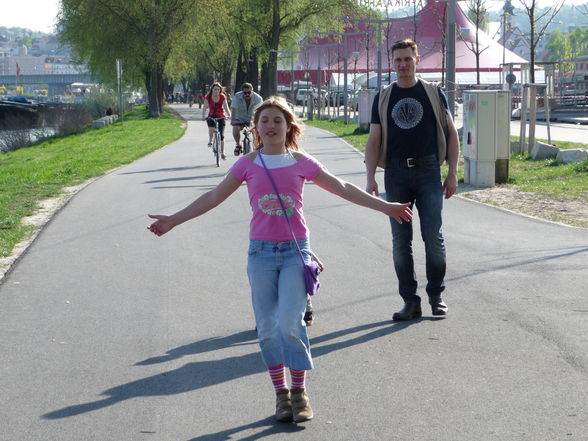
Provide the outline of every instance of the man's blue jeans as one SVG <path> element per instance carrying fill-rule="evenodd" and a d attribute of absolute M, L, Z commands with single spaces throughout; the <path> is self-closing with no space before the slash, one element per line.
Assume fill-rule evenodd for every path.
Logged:
<path fill-rule="evenodd" d="M 440 295 L 445 289 L 444 280 L 446 269 L 446 257 L 444 241 L 442 234 L 442 221 L 443 193 L 440 172 L 440 166 L 434 154 L 421 159 L 418 165 L 408 167 L 405 160 L 391 158 L 391 164 L 385 169 L 385 181 L 386 197 L 389 202 L 412 202 L 418 211 L 420 221 L 421 235 L 425 245 L 427 286 L 426 291 L 429 297 Z M 393 257 L 395 269 L 398 278 L 400 295 L 406 303 L 413 303 L 420 302 L 420 298 L 417 294 L 417 283 L 414 265 L 412 242 L 413 236 L 412 222 L 399 224 L 394 219 L 390 218 L 393 240 Z"/>

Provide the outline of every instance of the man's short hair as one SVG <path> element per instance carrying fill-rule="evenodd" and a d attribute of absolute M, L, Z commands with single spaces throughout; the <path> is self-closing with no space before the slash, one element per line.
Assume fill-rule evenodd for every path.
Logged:
<path fill-rule="evenodd" d="M 418 56 L 418 47 L 416 43 L 411 39 L 405 39 L 395 42 L 391 49 L 391 53 L 394 54 L 394 51 L 398 49 L 402 49 L 411 48 L 415 56 Z"/>
<path fill-rule="evenodd" d="M 242 84 L 241 89 L 253 89 L 253 87 L 251 83 L 247 82 L 246 82 Z"/>

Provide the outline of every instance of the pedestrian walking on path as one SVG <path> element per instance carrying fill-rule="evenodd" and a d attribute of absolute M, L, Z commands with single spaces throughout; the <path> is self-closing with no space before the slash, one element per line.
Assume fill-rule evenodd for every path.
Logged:
<path fill-rule="evenodd" d="M 240 187 L 242 182 L 246 181 L 253 215 L 250 225 L 250 242 L 247 268 L 261 354 L 276 392 L 276 419 L 281 422 L 301 422 L 314 418 L 305 385 L 306 371 L 314 369 L 307 332 L 303 319 L 306 308 L 306 289 L 298 249 L 302 250 L 306 263 L 313 258 L 309 241 L 309 233 L 303 213 L 303 187 L 305 181 L 312 181 L 320 187 L 353 203 L 382 212 L 400 224 L 412 220 L 412 212 L 408 203 L 387 202 L 364 191 L 351 183 L 341 180 L 328 172 L 322 164 L 313 157 L 303 152 L 299 144 L 301 129 L 294 114 L 282 98 L 272 97 L 261 104 L 255 111 L 253 132 L 256 149 L 238 160 L 217 187 L 201 196 L 183 209 L 170 216 L 157 214 L 148 216 L 156 220 L 147 228 L 155 234 L 161 236 L 180 224 L 197 217 L 218 206 Z M 286 367 L 290 370 L 291 380 L 290 389 L 286 377 Z M 270 174 L 279 194 L 275 194 Z"/>
<path fill-rule="evenodd" d="M 376 96 L 373 106 L 370 130 L 365 152 L 367 179 L 366 192 L 379 193 L 375 175 L 377 165 L 385 169 L 385 186 L 387 199 L 415 203 L 419 213 L 422 237 L 425 244 L 427 285 L 426 289 L 434 316 L 446 316 L 448 308 L 442 298 L 446 268 L 446 255 L 442 229 L 443 192 L 446 199 L 451 197 L 457 189 L 457 170 L 459 150 L 458 137 L 444 94 L 436 85 L 416 78 L 416 69 L 419 59 L 417 44 L 411 40 L 401 40 L 392 47 L 393 63 L 398 79 Z M 400 294 L 405 303 L 403 308 L 392 316 L 394 320 L 408 320 L 422 317 L 420 298 L 417 294 L 417 282 L 414 266 L 412 242 L 413 234 L 412 224 L 399 224 L 391 222 L 393 241 L 393 258 Z M 440 166 L 446 159 L 449 166 L 448 175 L 442 184 Z"/>

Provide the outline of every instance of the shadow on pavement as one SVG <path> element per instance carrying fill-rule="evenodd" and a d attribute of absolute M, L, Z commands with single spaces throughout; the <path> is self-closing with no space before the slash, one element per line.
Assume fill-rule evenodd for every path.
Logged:
<path fill-rule="evenodd" d="M 136 363 L 137 366 L 142 365 L 149 365 L 161 363 L 181 358 L 187 355 L 194 355 L 231 347 L 252 344 L 256 344 L 257 337 L 256 333 L 253 329 L 223 337 L 209 338 L 176 348 L 172 349 L 162 356 L 154 357 Z"/>
<path fill-rule="evenodd" d="M 583 245 L 576 247 L 564 247 L 556 249 L 532 249 L 524 250 L 525 255 L 520 255 L 522 251 L 518 250 L 515 253 L 503 254 L 485 262 L 480 261 L 480 269 L 465 274 L 445 279 L 452 282 L 476 276 L 483 274 L 497 272 L 504 270 L 511 270 L 516 267 L 521 267 L 541 263 L 545 263 L 550 261 L 568 257 L 578 254 L 588 253 L 588 247 Z M 540 255 L 546 252 L 552 253 L 549 255 Z"/>
<path fill-rule="evenodd" d="M 188 441 L 218 441 L 223 440 L 238 439 L 242 441 L 252 441 L 260 439 L 272 434 L 285 433 L 297 433 L 305 430 L 304 426 L 293 424 L 281 424 L 276 422 L 273 416 L 257 421 L 253 423 L 211 434 L 201 435 Z M 242 431 L 259 428 L 264 430 L 246 437 L 233 438 L 232 435 L 236 434 Z"/>
<path fill-rule="evenodd" d="M 255 374 L 265 372 L 261 357 L 256 347 L 254 352 L 244 355 L 215 360 L 191 362 L 177 369 L 138 380 L 106 390 L 101 394 L 108 397 L 101 400 L 71 406 L 41 415 L 45 419 L 57 419 L 71 417 L 113 405 L 119 402 L 138 397 L 175 395 L 200 389 Z M 430 318 L 423 318 L 407 322 L 398 322 L 383 321 L 349 328 L 312 338 L 313 356 L 317 357 L 383 337 Z M 147 359 L 135 365 L 149 365 L 171 361 L 185 356 L 225 349 L 232 346 L 248 345 L 256 341 L 255 331 L 250 330 L 223 337 L 202 340 L 170 350 L 164 355 Z M 344 339 L 331 344 L 321 345 L 334 339 Z M 342 338 L 358 332 L 360 335 L 347 339 Z M 265 420 L 255 423 L 262 425 Z M 370 332 L 363 333 L 371 329 L 375 329 Z"/>
<path fill-rule="evenodd" d="M 205 179 L 220 178 L 224 177 L 226 173 L 212 173 L 214 174 L 200 175 L 196 176 L 180 177 L 160 179 L 154 180 L 144 181 L 143 184 L 150 184 L 168 182 L 180 181 Z"/>
<path fill-rule="evenodd" d="M 194 170 L 206 168 L 213 168 L 213 165 L 199 165 L 197 166 L 191 166 L 187 167 L 187 166 L 176 167 L 156 169 L 146 170 L 134 171 L 118 173 L 120 175 L 127 175 L 138 174 L 149 173 L 168 172 L 179 171 Z"/>

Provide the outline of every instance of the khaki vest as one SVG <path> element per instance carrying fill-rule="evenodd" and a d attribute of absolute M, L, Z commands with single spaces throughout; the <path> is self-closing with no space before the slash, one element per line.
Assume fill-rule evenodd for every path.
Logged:
<path fill-rule="evenodd" d="M 437 84 L 426 81 L 422 79 L 418 79 L 424 87 L 432 106 L 436 121 L 437 137 L 438 150 L 437 157 L 441 166 L 447 158 L 447 136 L 448 132 L 447 121 L 447 116 L 440 97 Z M 386 168 L 388 119 L 387 111 L 389 101 L 394 82 L 381 91 L 379 98 L 378 107 L 381 125 L 381 139 L 378 166 L 382 168 Z"/>

